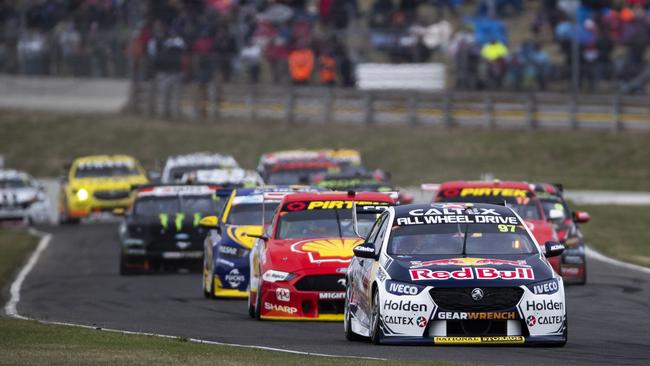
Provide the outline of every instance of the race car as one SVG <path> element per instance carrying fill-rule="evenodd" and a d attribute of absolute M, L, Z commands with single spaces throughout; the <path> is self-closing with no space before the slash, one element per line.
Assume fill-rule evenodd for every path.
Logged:
<path fill-rule="evenodd" d="M 16 222 L 28 224 L 49 223 L 49 216 L 50 202 L 46 195 L 43 187 L 38 185 L 29 174 L 20 171 L 12 170 L 0 170 L 0 221 L 5 221 Z"/>
<path fill-rule="evenodd" d="M 120 274 L 131 274 L 182 267 L 200 269 L 203 257 L 203 241 L 207 231 L 199 225 L 201 219 L 206 216 L 213 215 L 219 210 L 219 198 L 214 187 L 203 185 L 145 185 L 137 189 L 134 203 L 125 216 L 119 228 L 119 234 L 121 241 Z"/>
<path fill-rule="evenodd" d="M 97 155 L 76 158 L 69 167 L 67 173 L 62 179 L 59 207 L 59 220 L 61 224 L 72 223 L 78 223 L 80 219 L 88 217 L 94 214 L 107 213 L 121 214 L 133 203 L 132 187 L 147 183 L 148 179 L 139 162 L 131 156 L 123 155 Z"/>
<path fill-rule="evenodd" d="M 325 149 L 321 150 L 289 150 L 266 153 L 261 156 L 257 169 L 264 181 L 268 184 L 280 184 L 284 185 L 299 184 L 307 184 L 312 183 L 313 175 L 333 171 L 338 171 L 344 168 L 361 165 L 361 158 L 358 151 L 350 149 Z"/>
<path fill-rule="evenodd" d="M 259 173 L 253 170 L 247 170 L 240 168 L 228 168 L 226 169 L 210 169 L 193 171 L 184 174 L 182 178 L 183 182 L 189 182 L 193 184 L 211 184 L 226 187 L 236 188 L 241 187 L 255 187 L 265 185 Z"/>
<path fill-rule="evenodd" d="M 400 192 L 393 187 L 387 174 L 381 170 L 369 171 L 362 167 L 356 167 L 352 168 L 348 168 L 340 172 L 330 173 L 322 173 L 318 174 L 313 177 L 313 184 L 320 187 L 336 191 L 346 191 L 351 190 L 355 191 L 380 192 L 386 193 L 391 192 L 397 192 L 397 204 L 408 204 L 413 202 L 413 196 L 405 192 Z"/>
<path fill-rule="evenodd" d="M 530 184 L 523 182 L 505 181 L 496 180 L 492 181 L 456 181 L 441 183 L 433 202 L 467 202 L 500 204 L 504 203 L 516 211 L 518 215 L 524 219 L 539 244 L 559 240 L 552 224 L 548 221 L 541 203 Z M 560 274 L 560 257 L 553 257 L 550 261 L 555 271 Z M 548 218 L 553 220 L 559 217 L 563 214 L 555 210 L 550 210 Z"/>
<path fill-rule="evenodd" d="M 209 231 L 204 237 L 203 249 L 204 253 L 203 272 L 203 292 L 206 298 L 244 298 L 248 296 L 249 276 L 249 254 L 256 236 L 262 233 L 263 224 L 270 221 L 277 206 L 283 196 L 290 193 L 304 191 L 310 191 L 314 189 L 305 186 L 283 187 L 268 186 L 255 188 L 243 188 L 231 190 L 220 216 L 209 216 L 202 223 Z M 219 190 L 220 195 L 227 190 Z"/>
<path fill-rule="evenodd" d="M 583 235 L 579 228 L 578 223 L 585 223 L 590 220 L 590 216 L 587 212 L 579 211 L 571 211 L 566 201 L 563 196 L 563 190 L 561 184 L 541 183 L 533 183 L 534 189 L 541 202 L 547 217 L 549 217 L 551 210 L 562 211 L 562 216 L 554 219 L 550 220 L 554 226 L 560 241 L 567 247 L 561 257 L 560 272 L 566 284 L 586 284 L 587 272 L 586 263 L 585 244 Z"/>
<path fill-rule="evenodd" d="M 378 218 L 363 244 L 356 247 L 346 277 L 346 293 L 344 311 L 344 332 L 348 340 L 369 340 L 374 344 L 494 345 L 498 344 L 563 346 L 567 340 L 567 312 L 563 281 L 551 267 L 546 258 L 560 255 L 564 248 L 561 243 L 549 241 L 540 246 L 522 218 L 510 207 L 481 203 L 435 203 L 396 206 L 390 208 Z"/>
<path fill-rule="evenodd" d="M 339 321 L 343 319 L 343 305 L 345 293 L 345 274 L 352 255 L 352 249 L 362 241 L 356 234 L 353 216 L 355 206 L 362 212 L 358 216 L 358 232 L 365 232 L 375 221 L 377 211 L 394 204 L 393 198 L 386 194 L 367 192 L 322 192 L 292 194 L 283 198 L 270 226 L 266 229 L 265 234 L 256 241 L 250 256 L 250 291 L 248 303 L 249 315 L 259 320 L 308 320 Z"/>
<path fill-rule="evenodd" d="M 231 169 L 240 167 L 237 162 L 231 155 L 217 153 L 201 152 L 167 157 L 161 176 L 161 183 L 186 183 L 183 179 L 184 175 L 199 170 L 224 169 Z"/>

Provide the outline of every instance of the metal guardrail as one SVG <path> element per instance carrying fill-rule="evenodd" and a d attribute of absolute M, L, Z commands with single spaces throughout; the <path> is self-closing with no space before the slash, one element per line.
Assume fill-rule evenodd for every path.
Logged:
<path fill-rule="evenodd" d="M 151 82 L 133 82 L 131 96 L 131 109 L 137 113 L 170 118 L 184 118 L 217 121 L 223 118 L 278 120 L 288 124 L 303 123 L 397 124 L 416 126 L 426 125 L 455 126 L 471 126 L 487 128 L 516 127 L 531 129 L 546 128 L 568 128 L 572 129 L 595 128 L 616 130 L 650 128 L 650 99 L 646 96 L 596 95 L 576 95 L 556 93 L 510 92 L 457 92 L 451 91 L 439 93 L 408 91 L 366 91 L 326 87 L 231 84 L 212 85 L 183 84 L 179 78 L 170 77 Z"/>

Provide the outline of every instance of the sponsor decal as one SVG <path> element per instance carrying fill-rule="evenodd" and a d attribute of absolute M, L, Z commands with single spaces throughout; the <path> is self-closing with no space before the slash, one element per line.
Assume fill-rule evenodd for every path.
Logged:
<path fill-rule="evenodd" d="M 165 230 L 168 228 L 169 220 L 169 215 L 165 213 L 161 213 L 160 215 L 159 213 L 159 218 L 162 229 Z"/>
<path fill-rule="evenodd" d="M 490 337 L 434 337 L 434 343 L 437 344 L 522 344 L 526 341 L 523 336 L 492 336 Z"/>
<path fill-rule="evenodd" d="M 330 209 L 352 209 L 354 201 L 358 209 L 365 210 L 382 210 L 389 206 L 389 202 L 373 201 L 365 201 L 343 200 L 320 200 L 318 201 L 296 201 L 285 204 L 282 211 L 296 211 L 307 210 Z"/>
<path fill-rule="evenodd" d="M 457 205 L 451 204 L 449 205 L 444 205 L 442 210 L 435 208 L 430 208 L 425 211 L 424 209 L 414 209 L 408 212 L 410 216 L 450 216 L 473 215 L 485 215 L 502 216 L 494 210 L 496 209 L 486 208 L 468 208 L 462 205 Z"/>
<path fill-rule="evenodd" d="M 560 268 L 562 276 L 563 275 L 576 276 L 580 274 L 580 268 L 578 267 L 562 267 Z"/>
<path fill-rule="evenodd" d="M 219 253 L 231 256 L 237 256 L 237 252 L 238 252 L 237 248 L 223 245 L 221 245 L 218 247 L 218 251 Z"/>
<path fill-rule="evenodd" d="M 564 306 L 563 302 L 550 300 L 538 301 L 533 300 L 531 301 L 526 301 L 526 311 L 548 311 L 563 310 Z"/>
<path fill-rule="evenodd" d="M 260 235 L 262 232 L 262 226 L 228 226 L 226 231 L 227 235 L 230 239 L 236 243 L 241 245 L 246 248 L 252 248 L 255 242 L 256 238 L 247 235 L 247 234 Z"/>
<path fill-rule="evenodd" d="M 229 283 L 232 288 L 238 288 L 244 281 L 245 283 L 245 277 L 237 268 L 233 268 L 225 277 L 225 280 Z"/>
<path fill-rule="evenodd" d="M 513 311 L 497 312 L 447 312 L 441 311 L 436 314 L 436 317 L 441 320 L 515 320 L 517 317 L 517 313 Z"/>
<path fill-rule="evenodd" d="M 474 266 L 497 265 L 508 265 L 522 267 L 531 267 L 523 260 L 513 260 L 495 259 L 473 258 L 467 257 L 469 258 L 457 258 L 443 259 L 424 261 L 411 261 L 411 268 L 416 268 L 432 266 L 437 266 L 435 265 L 444 266 L 454 265 L 463 266 Z"/>
<path fill-rule="evenodd" d="M 281 305 L 265 302 L 264 304 L 264 308 L 269 311 L 274 311 L 286 313 L 292 315 L 296 314 L 299 310 L 297 308 L 286 305 Z"/>
<path fill-rule="evenodd" d="M 391 299 L 387 299 L 389 300 L 384 301 L 383 309 L 387 311 L 396 311 L 419 312 L 427 312 L 428 307 L 426 304 L 422 304 L 409 300 L 404 301 L 404 300 L 395 301 Z"/>
<path fill-rule="evenodd" d="M 419 294 L 422 288 L 422 287 L 414 285 L 400 283 L 389 280 L 386 283 L 386 290 L 390 293 L 394 295 L 399 295 L 414 296 Z"/>
<path fill-rule="evenodd" d="M 478 288 L 474 288 L 471 292 L 471 296 L 474 301 L 479 301 L 483 299 L 484 295 L 484 293 L 482 289 Z"/>
<path fill-rule="evenodd" d="M 343 274 L 347 273 L 348 269 L 347 267 L 339 267 L 341 268 L 337 268 L 336 271 L 338 273 L 345 273 Z"/>
<path fill-rule="evenodd" d="M 515 216 L 491 216 L 469 215 L 457 215 L 435 216 L 428 215 L 426 216 L 417 216 L 401 217 L 397 218 L 396 222 L 398 226 L 413 225 L 436 224 L 501 224 L 518 225 L 520 224 L 518 220 Z M 417 211 L 418 210 L 414 210 L 410 212 Z"/>
<path fill-rule="evenodd" d="M 421 317 L 418 317 L 416 322 L 418 326 L 422 328 L 426 326 L 428 322 L 426 318 L 423 316 L 419 316 Z"/>
<path fill-rule="evenodd" d="M 175 239 L 178 240 L 188 240 L 190 236 L 186 233 L 178 233 L 175 235 Z"/>
<path fill-rule="evenodd" d="M 415 320 L 413 317 L 401 316 L 390 316 L 384 315 L 383 318 L 384 322 L 388 324 L 395 325 L 415 325 Z"/>
<path fill-rule="evenodd" d="M 346 287 L 346 278 L 341 278 L 337 280 L 337 282 L 340 286 L 345 287 Z"/>
<path fill-rule="evenodd" d="M 286 288 L 277 288 L 276 291 L 276 297 L 278 301 L 289 302 L 290 300 L 290 290 Z"/>
<path fill-rule="evenodd" d="M 345 299 L 346 292 L 322 292 L 320 293 L 319 294 L 319 299 L 324 300 L 341 300 Z"/>
<path fill-rule="evenodd" d="M 544 282 L 528 285 L 529 290 L 535 294 L 539 295 L 540 294 L 553 294 L 557 292 L 559 288 L 559 284 L 557 279 L 551 279 L 551 280 Z"/>
<path fill-rule="evenodd" d="M 235 267 L 235 264 L 232 262 L 221 258 L 217 258 L 216 261 L 216 263 L 221 264 L 223 264 L 229 267 Z"/>
<path fill-rule="evenodd" d="M 469 196 L 491 196 L 514 197 L 526 197 L 528 192 L 529 191 L 521 189 L 505 188 L 489 188 L 462 188 L 460 192 L 460 197 Z"/>
<path fill-rule="evenodd" d="M 531 315 L 527 317 L 526 321 L 528 326 L 531 327 L 536 325 L 537 321 L 535 316 L 533 315 Z"/>
<path fill-rule="evenodd" d="M 290 247 L 293 252 L 307 254 L 311 263 L 326 262 L 335 262 L 348 263 L 353 255 L 353 248 L 363 241 L 360 239 L 322 239 L 318 240 L 308 240 L 297 242 Z"/>
<path fill-rule="evenodd" d="M 185 214 L 183 213 L 177 213 L 175 217 L 175 225 L 176 231 L 180 231 L 181 230 L 183 226 L 183 222 L 185 217 Z"/>
<path fill-rule="evenodd" d="M 459 280 L 475 279 L 492 280 L 500 279 L 507 280 L 534 280 L 534 273 L 532 268 L 516 268 L 512 270 L 501 270 L 496 268 L 486 267 L 479 267 L 475 268 L 469 267 L 464 267 L 455 271 L 448 271 L 444 270 L 438 271 L 434 271 L 426 268 L 414 269 L 409 270 L 410 276 L 413 281 L 430 280 L 446 280 L 450 279 Z"/>

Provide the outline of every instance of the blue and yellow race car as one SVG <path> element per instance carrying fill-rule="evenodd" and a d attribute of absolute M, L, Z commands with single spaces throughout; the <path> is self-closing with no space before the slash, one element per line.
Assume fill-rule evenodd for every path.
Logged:
<path fill-rule="evenodd" d="M 204 242 L 203 289 L 205 297 L 210 298 L 220 297 L 237 298 L 244 298 L 248 297 L 249 275 L 249 254 L 257 236 L 262 234 L 264 224 L 270 222 L 281 199 L 287 194 L 296 192 L 317 191 L 322 189 L 315 189 L 304 186 L 268 186 L 255 188 L 242 188 L 233 190 L 223 209 L 221 217 L 213 216 L 206 217 L 201 220 L 202 227 L 210 229 Z M 218 193 L 223 194 L 223 190 Z"/>

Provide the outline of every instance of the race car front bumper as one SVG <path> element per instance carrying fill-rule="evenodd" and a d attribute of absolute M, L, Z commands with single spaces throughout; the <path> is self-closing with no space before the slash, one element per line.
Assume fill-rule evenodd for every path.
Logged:
<path fill-rule="evenodd" d="M 566 342 L 566 337 L 562 335 L 545 335 L 543 336 L 497 336 L 453 337 L 414 337 L 408 336 L 388 337 L 382 338 L 382 344 L 387 344 L 402 345 L 406 344 L 411 345 L 429 345 L 460 346 L 475 345 L 488 346 L 492 345 L 497 346 L 509 345 L 516 346 L 524 346 L 528 345 L 533 346 L 556 345 Z"/>
<path fill-rule="evenodd" d="M 345 291 L 299 291 L 293 285 L 288 282 L 281 282 L 269 283 L 265 282 L 263 288 L 262 293 L 258 294 L 261 298 L 260 318 L 268 320 L 318 321 L 343 321 Z"/>

